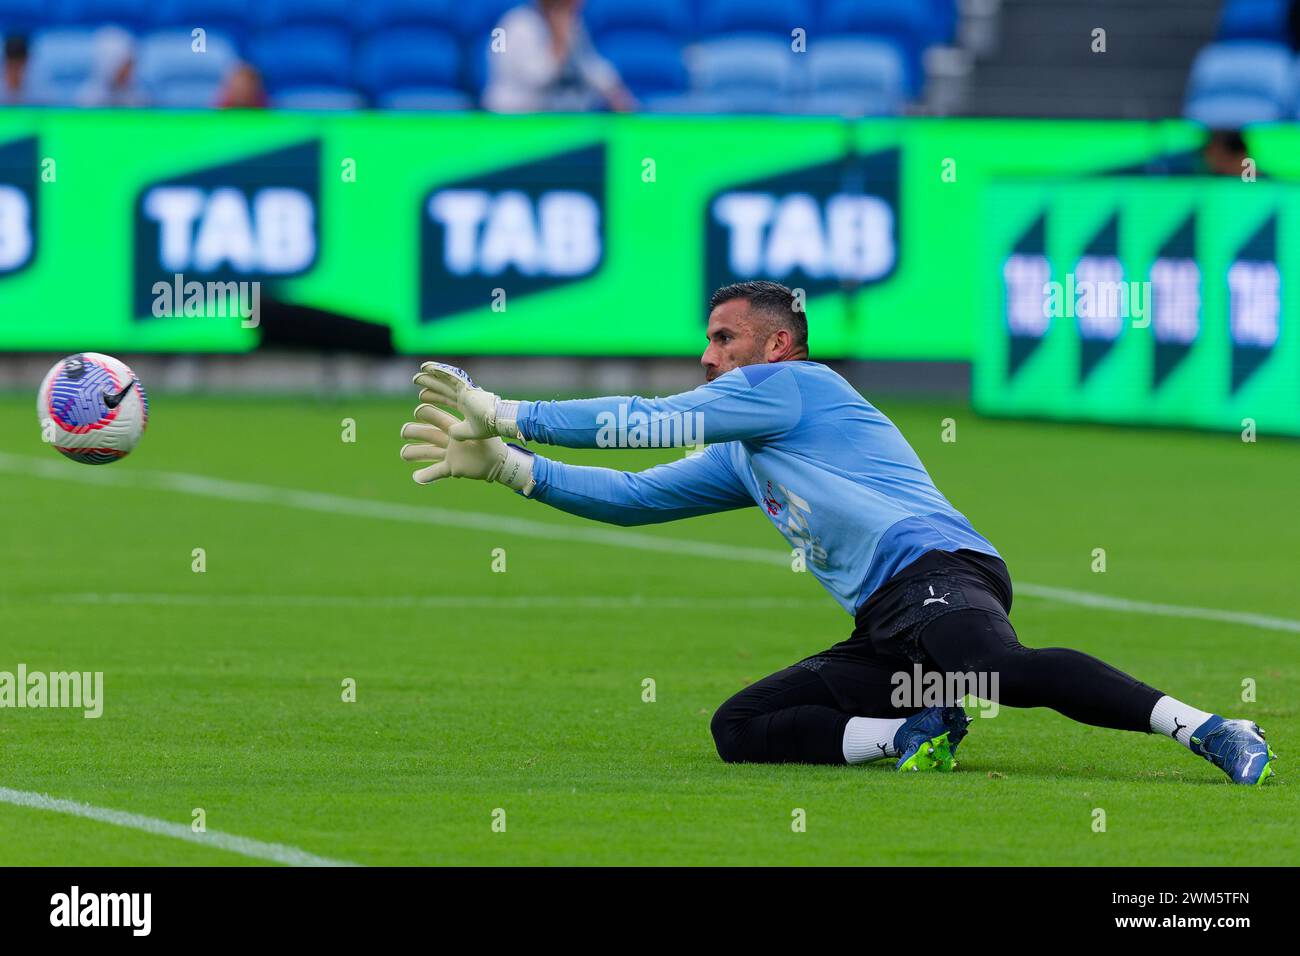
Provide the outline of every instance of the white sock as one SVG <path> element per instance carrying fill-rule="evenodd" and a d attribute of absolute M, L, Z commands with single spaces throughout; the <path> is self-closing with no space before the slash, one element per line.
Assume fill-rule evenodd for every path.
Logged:
<path fill-rule="evenodd" d="M 891 719 L 860 717 L 851 717 L 845 728 L 842 745 L 843 754 L 848 763 L 855 764 L 888 757 L 898 757 L 893 745 L 896 734 L 905 721 L 904 718 Z"/>
<path fill-rule="evenodd" d="M 1161 697 L 1156 703 L 1150 717 L 1150 725 L 1153 732 L 1171 737 L 1190 749 L 1190 740 L 1191 734 L 1214 715 L 1192 707 L 1166 695 Z"/>

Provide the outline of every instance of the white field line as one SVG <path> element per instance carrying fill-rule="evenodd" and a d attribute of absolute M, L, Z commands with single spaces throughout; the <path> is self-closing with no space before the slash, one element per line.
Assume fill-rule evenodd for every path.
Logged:
<path fill-rule="evenodd" d="M 0 471 L 89 484 L 161 490 L 247 503 L 260 503 L 333 514 L 490 531 L 544 539 L 568 541 L 640 550 L 789 567 L 790 557 L 786 552 L 664 537 L 615 528 L 566 525 L 420 505 L 408 505 L 217 479 L 200 475 L 132 469 L 117 471 L 0 452 Z M 1018 582 L 1015 594 L 1101 610 L 1210 621 L 1300 633 L 1300 621 L 1245 612 L 1138 601 L 1092 593 Z"/>
<path fill-rule="evenodd" d="M 1068 589 L 1030 584 L 1015 584 L 1015 594 L 1086 607 L 1128 613 L 1203 620 L 1243 625 L 1265 629 L 1300 633 L 1300 620 L 1281 618 L 1252 613 L 1139 601 Z"/>
<path fill-rule="evenodd" d="M 139 470 L 109 471 L 106 467 L 79 466 L 71 462 L 16 456 L 0 452 L 0 471 L 95 485 L 171 491 L 238 502 L 268 504 L 338 515 L 463 528 L 551 540 L 561 540 L 727 560 L 743 560 L 788 567 L 791 558 L 778 551 L 685 540 L 599 526 L 581 527 L 422 505 L 410 505 L 232 481 L 193 474 Z"/>
<path fill-rule="evenodd" d="M 162 836 L 166 836 L 256 859 L 292 866 L 354 866 L 358 864 L 321 857 L 291 846 L 265 842 L 216 831 L 195 834 L 189 825 L 117 810 L 99 807 L 71 800 L 53 798 L 45 794 L 0 787 L 0 803 L 65 814 Z"/>
<path fill-rule="evenodd" d="M 535 596 L 411 595 L 362 597 L 342 595 L 179 594 L 175 593 L 79 592 L 43 595 L 39 600 L 53 604 L 217 606 L 232 606 L 385 609 L 428 608 L 510 610 L 580 609 L 642 612 L 646 610 L 715 610 L 828 609 L 833 606 L 824 600 L 792 598 L 712 599 L 662 595 L 631 595 L 600 597 L 568 596 Z"/>
<path fill-rule="evenodd" d="M 414 608 L 508 610 L 593 610 L 641 612 L 647 610 L 809 610 L 832 607 L 824 600 L 792 598 L 708 599 L 662 595 L 632 595 L 601 597 L 567 596 L 517 596 L 513 597 L 445 595 L 368 597 L 331 595 L 190 594 L 132 592 L 81 592 L 41 595 L 42 604 L 290 607 L 395 610 Z M 1205 620 L 1300 634 L 1300 621 L 1241 612 L 1144 602 L 1058 588 L 1022 584 L 1016 585 L 1016 595 L 1108 611 Z M 25 598 L 0 595 L 0 601 L 21 601 Z"/>

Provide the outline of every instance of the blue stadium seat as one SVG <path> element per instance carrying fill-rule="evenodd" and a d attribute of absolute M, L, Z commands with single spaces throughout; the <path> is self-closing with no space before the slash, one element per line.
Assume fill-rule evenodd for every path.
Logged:
<path fill-rule="evenodd" d="M 737 104 L 733 99 L 724 94 L 717 95 L 687 92 L 683 94 L 651 94 L 641 99 L 641 106 L 646 112 L 669 114 L 698 114 L 745 113 L 760 112 L 747 103 Z"/>
<path fill-rule="evenodd" d="M 1280 119 L 1290 111 L 1293 77 L 1293 60 L 1289 48 L 1280 44 L 1252 41 L 1228 41 L 1211 44 L 1198 54 L 1191 70 L 1184 112 L 1187 117 L 1213 127 L 1234 128 L 1250 123 L 1268 122 Z"/>
<path fill-rule="evenodd" d="M 360 5 L 352 0 L 258 0 L 254 5 L 254 16 L 257 24 L 264 27 L 309 26 L 331 26 L 351 32 L 357 25 Z"/>
<path fill-rule="evenodd" d="M 457 5 L 457 29 L 463 45 L 464 63 L 463 85 L 469 90 L 476 101 L 480 99 L 487 82 L 488 70 L 487 60 L 492 31 L 508 10 L 523 4 L 524 0 L 476 0 L 472 3 L 464 2 Z"/>
<path fill-rule="evenodd" d="M 467 94 L 458 90 L 439 90 L 427 88 L 402 88 L 386 91 L 374 103 L 379 109 L 402 111 L 462 111 L 472 109 L 474 103 Z"/>
<path fill-rule="evenodd" d="M 707 0 L 701 13 L 701 32 L 706 37 L 725 35 L 741 37 L 756 34 L 772 34 L 781 36 L 788 45 L 791 31 L 796 28 L 811 29 L 813 19 L 809 5 L 801 0 Z"/>
<path fill-rule="evenodd" d="M 845 116 L 898 115 L 906 99 L 904 56 L 896 45 L 887 40 L 845 38 L 820 40 L 810 44 L 807 55 L 810 91 L 803 106 L 804 112 Z"/>
<path fill-rule="evenodd" d="M 1260 97 L 1229 94 L 1215 94 L 1196 98 L 1188 102 L 1184 112 L 1186 118 L 1212 129 L 1236 129 L 1255 124 L 1276 122 L 1286 118 L 1283 106 L 1276 101 Z"/>
<path fill-rule="evenodd" d="M 91 75 L 94 59 L 94 30 L 82 28 L 65 28 L 39 32 L 32 38 L 26 78 L 27 97 L 33 103 L 44 105 L 75 105 L 77 91 Z"/>
<path fill-rule="evenodd" d="M 632 31 L 673 35 L 682 43 L 692 32 L 692 17 L 686 0 L 655 0 L 651 3 L 644 0 L 590 0 L 582 9 L 582 16 L 589 32 L 599 45 L 602 35 L 612 31 L 627 32 Z"/>
<path fill-rule="evenodd" d="M 355 80 L 358 87 L 377 100 L 391 91 L 403 88 L 409 95 L 420 89 L 430 94 L 460 93 L 461 59 L 460 46 L 455 36 L 442 30 L 407 26 L 381 29 L 366 37 L 358 47 Z"/>
<path fill-rule="evenodd" d="M 270 104 L 273 108 L 289 110 L 328 111 L 348 111 L 360 109 L 366 105 L 363 95 L 358 91 L 346 87 L 332 86 L 305 86 L 284 89 L 270 97 Z"/>
<path fill-rule="evenodd" d="M 201 108 L 214 106 L 226 76 L 238 61 L 234 46 L 220 34 L 209 33 L 206 38 L 206 51 L 199 53 L 192 50 L 190 33 L 182 30 L 156 32 L 142 37 L 137 48 L 137 75 L 151 102 L 161 106 L 175 108 Z"/>
<path fill-rule="evenodd" d="M 907 87 L 909 93 L 916 94 L 921 90 L 923 77 L 922 54 L 928 42 L 931 28 L 927 26 L 926 9 L 921 5 L 890 0 L 830 0 L 821 18 L 821 29 L 825 34 L 852 35 L 888 39 L 895 43 L 905 55 Z"/>
<path fill-rule="evenodd" d="M 779 110 L 785 98 L 796 91 L 795 56 L 786 40 L 741 36 L 715 39 L 699 44 L 691 51 L 689 63 L 693 89 L 688 100 L 680 104 L 679 108 L 711 112 L 771 112 Z"/>
<path fill-rule="evenodd" d="M 63 24 L 91 26 L 116 25 L 133 32 L 139 32 L 153 23 L 153 14 L 148 0 L 57 0 L 46 8 L 53 7 L 47 14 L 52 21 Z"/>
<path fill-rule="evenodd" d="M 457 32 L 459 22 L 453 0 L 367 0 L 358 14 L 359 24 L 368 30 L 402 26 L 434 28 L 453 33 Z"/>
<path fill-rule="evenodd" d="M 583 19 L 599 53 L 614 65 L 628 89 L 644 104 L 647 98 L 678 97 L 687 89 L 687 76 L 682 54 L 683 44 L 692 32 L 691 10 L 686 0 L 657 0 L 654 4 L 640 0 L 591 0 L 582 8 Z"/>
<path fill-rule="evenodd" d="M 487 83 L 490 34 L 485 32 L 482 36 L 470 36 L 463 40 L 465 53 L 464 70 L 464 80 L 466 88 L 476 97 L 480 97 Z"/>
<path fill-rule="evenodd" d="M 820 26 L 824 33 L 840 33 L 907 36 L 923 35 L 926 31 L 925 21 L 929 4 L 899 3 L 894 0 L 827 0 L 821 17 Z"/>
<path fill-rule="evenodd" d="M 618 30 L 605 34 L 598 42 L 599 53 L 610 61 L 618 71 L 624 83 L 638 99 L 650 96 L 682 93 L 687 87 L 687 78 L 682 56 L 682 45 L 678 38 L 663 33 L 628 30 Z"/>
<path fill-rule="evenodd" d="M 47 3 L 42 0 L 0 0 L 0 37 L 10 33 L 30 34 L 38 29 L 47 28 L 52 21 Z"/>
<path fill-rule="evenodd" d="M 249 37 L 253 24 L 252 0 L 162 0 L 158 7 L 154 22 L 157 27 L 182 29 L 188 32 L 196 28 L 202 28 L 210 35 L 215 33 L 225 37 L 239 49 Z"/>
<path fill-rule="evenodd" d="M 1255 39 L 1277 42 L 1285 42 L 1287 37 L 1287 23 L 1289 0 L 1228 0 L 1221 12 L 1217 34 L 1218 40 Z"/>
<path fill-rule="evenodd" d="M 170 84 L 156 91 L 151 91 L 148 104 L 151 108 L 196 110 L 213 108 L 216 104 L 220 89 L 214 91 L 209 83 L 203 82 L 179 81 Z"/>
<path fill-rule="evenodd" d="M 481 46 L 490 36 L 492 30 L 507 12 L 512 8 L 528 4 L 529 0 L 473 0 L 473 2 L 458 2 L 456 9 L 456 19 L 459 33 L 463 39 L 472 40 L 475 44 L 474 50 L 481 52 Z M 479 80 L 480 84 L 485 80 L 485 67 Z"/>
<path fill-rule="evenodd" d="M 352 75 L 352 59 L 351 36 L 347 32 L 327 26 L 287 26 L 261 31 L 250 44 L 251 60 L 261 72 L 266 89 L 273 94 L 295 87 L 348 88 Z"/>
<path fill-rule="evenodd" d="M 955 43 L 958 18 L 956 0 L 930 0 L 928 13 L 924 25 L 925 45 L 936 44 L 950 45 Z"/>

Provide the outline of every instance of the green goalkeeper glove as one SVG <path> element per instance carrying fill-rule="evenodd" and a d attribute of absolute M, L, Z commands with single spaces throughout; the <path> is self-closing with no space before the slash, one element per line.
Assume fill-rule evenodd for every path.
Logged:
<path fill-rule="evenodd" d="M 414 410 L 416 421 L 406 423 L 401 429 L 401 437 L 412 442 L 403 446 L 400 453 L 404 461 L 433 463 L 414 472 L 412 476 L 417 483 L 428 484 L 449 477 L 456 477 L 498 482 L 526 495 L 530 494 L 534 485 L 532 474 L 534 457 L 531 453 L 515 445 L 505 443 L 498 437 L 464 440 L 453 437 L 455 427 L 462 422 L 447 412 L 430 404 L 422 404 Z"/>
<path fill-rule="evenodd" d="M 476 386 L 464 370 L 443 363 L 425 362 L 414 378 L 414 383 L 422 387 L 420 401 L 451 406 L 461 413 L 464 420 L 451 426 L 449 433 L 453 439 L 480 439 L 498 436 L 517 439 L 521 438 L 516 422 L 519 402 L 503 400 L 496 395 Z"/>

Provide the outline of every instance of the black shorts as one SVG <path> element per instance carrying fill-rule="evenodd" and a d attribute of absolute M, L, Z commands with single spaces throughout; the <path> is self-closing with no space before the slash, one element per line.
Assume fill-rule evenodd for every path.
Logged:
<path fill-rule="evenodd" d="M 984 610 L 1005 619 L 1012 606 L 1012 586 L 1006 565 L 999 557 L 964 549 L 954 552 L 935 550 L 927 552 L 889 579 L 857 611 L 854 630 L 849 638 L 806 661 L 817 659 L 859 661 L 864 657 L 887 660 L 923 663 L 925 655 L 920 643 L 920 635 L 928 624 L 945 614 L 966 609 Z"/>
<path fill-rule="evenodd" d="M 988 623 L 1015 640 L 1008 617 L 1012 599 L 1011 581 L 1004 561 L 992 555 L 964 549 L 953 552 L 930 550 L 889 579 L 857 610 L 855 627 L 849 638 L 793 666 L 819 674 L 841 711 L 866 716 L 896 716 L 892 700 L 897 673 L 912 671 L 914 664 L 921 664 L 925 670 L 940 669 L 927 659 L 920 638 L 930 623 L 951 612 L 975 609 L 986 611 L 996 619 Z"/>
<path fill-rule="evenodd" d="M 935 685 L 943 700 L 929 700 L 931 686 L 918 687 L 912 675 L 927 682 L 932 675 L 975 677 L 979 697 L 1014 707 L 1050 707 L 1072 719 L 1095 726 L 1149 732 L 1151 712 L 1163 693 L 1084 653 L 1064 648 L 1027 648 L 1021 645 L 1008 617 L 1012 599 L 1010 576 L 1000 558 L 967 550 L 927 552 L 888 581 L 858 610 L 856 626 L 849 639 L 747 687 L 721 707 L 712 724 L 720 752 L 727 760 L 842 762 L 842 735 L 851 717 L 901 718 L 937 703 L 958 703 L 967 684 Z M 987 676 L 994 681 L 985 693 L 978 679 Z"/>

